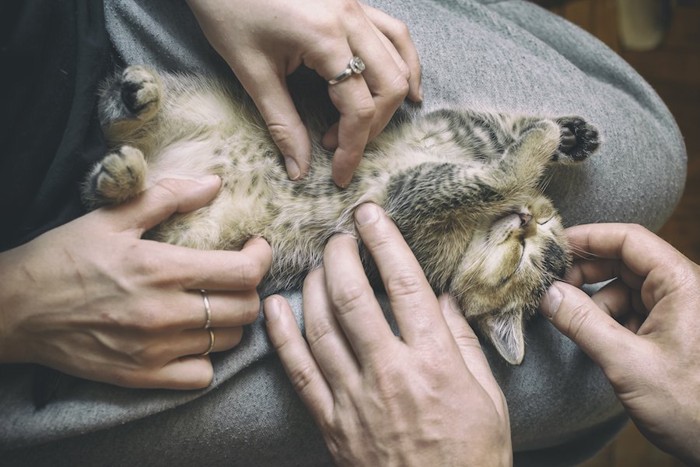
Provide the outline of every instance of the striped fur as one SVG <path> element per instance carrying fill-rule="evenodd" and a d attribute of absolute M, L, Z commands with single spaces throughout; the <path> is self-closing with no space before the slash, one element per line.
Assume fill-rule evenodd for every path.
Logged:
<path fill-rule="evenodd" d="M 100 99 L 100 117 L 113 149 L 90 173 L 83 188 L 85 202 L 91 207 L 125 202 L 164 177 L 195 178 L 214 173 L 222 177 L 224 185 L 217 199 L 205 208 L 170 219 L 147 234 L 157 240 L 204 249 L 239 249 L 250 236 L 264 236 L 273 247 L 273 265 L 260 291 L 266 293 L 298 286 L 307 272 L 321 263 L 323 248 L 329 237 L 338 232 L 354 232 L 352 212 L 359 204 L 370 201 L 381 205 L 396 223 L 416 255 L 436 292 L 450 292 L 456 297 L 464 313 L 510 363 L 519 364 L 524 356 L 523 321 L 533 314 L 545 289 L 566 271 L 570 259 L 560 219 L 550 201 L 542 193 L 542 181 L 550 164 L 583 162 L 598 146 L 597 130 L 577 116 L 554 119 L 450 108 L 421 116 L 403 118 L 370 143 L 350 185 L 343 191 L 331 182 L 331 154 L 315 144 L 310 174 L 301 181 L 289 181 L 280 155 L 257 111 L 239 94 L 223 83 L 205 78 L 159 73 L 140 67 L 130 67 L 106 83 Z M 310 123 L 313 139 L 318 141 L 322 125 Z M 370 276 L 376 275 L 370 258 L 361 250 Z"/>

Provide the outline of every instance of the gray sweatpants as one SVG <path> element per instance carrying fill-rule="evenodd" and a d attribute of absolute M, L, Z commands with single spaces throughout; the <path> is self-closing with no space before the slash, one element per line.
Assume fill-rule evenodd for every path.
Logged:
<path fill-rule="evenodd" d="M 592 36 L 526 1 L 426 0 L 379 0 L 369 2 L 408 24 L 422 59 L 425 97 L 424 112 L 446 105 L 476 106 L 537 114 L 583 116 L 599 128 L 605 141 L 597 155 L 580 167 L 556 170 L 548 190 L 568 225 L 596 222 L 635 222 L 657 230 L 671 213 L 684 188 L 686 157 L 683 142 L 671 115 L 652 89 L 623 61 Z M 266 338 L 261 320 L 248 328 L 242 343 L 233 351 L 213 356 L 217 376 L 208 390 L 190 392 L 131 390 L 83 381 L 60 393 L 56 401 L 38 412 L 31 405 L 30 371 L 19 367 L 5 373 L 0 385 L 0 464 L 45 465 L 202 465 L 281 466 L 326 464 L 330 461 L 319 433 L 291 387 Z M 487 346 L 486 353 L 509 404 L 517 465 L 569 465 L 590 456 L 616 433 L 627 418 L 600 370 L 574 344 L 555 330 L 546 319 L 536 318 L 528 325 L 526 359 L 518 368 L 507 365 Z M 171 70 L 228 74 L 228 70 L 209 47 L 182 0 L 106 0 L 107 25 L 119 59 L 128 64 L 144 63 Z M 300 293 L 291 290 L 287 295 L 300 317 Z"/>

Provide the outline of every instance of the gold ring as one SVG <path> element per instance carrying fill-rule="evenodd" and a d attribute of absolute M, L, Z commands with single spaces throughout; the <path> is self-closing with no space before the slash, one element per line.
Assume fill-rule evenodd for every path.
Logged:
<path fill-rule="evenodd" d="M 209 329 L 211 326 L 211 308 L 210 303 L 207 292 L 203 289 L 199 289 L 202 296 L 204 305 L 206 321 L 205 322 L 204 329 Z"/>
<path fill-rule="evenodd" d="M 209 355 L 212 351 L 214 347 L 215 343 L 215 337 L 214 332 L 212 329 L 208 329 L 210 341 L 208 349 L 205 352 L 201 354 L 201 356 L 205 356 Z"/>

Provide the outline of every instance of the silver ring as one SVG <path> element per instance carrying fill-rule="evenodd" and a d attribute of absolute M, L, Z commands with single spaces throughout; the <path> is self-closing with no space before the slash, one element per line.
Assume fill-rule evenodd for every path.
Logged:
<path fill-rule="evenodd" d="M 211 329 L 206 329 L 209 333 L 210 342 L 208 348 L 205 352 L 201 354 L 201 356 L 205 356 L 209 355 L 212 351 L 214 347 L 215 342 L 215 338 L 214 331 Z"/>
<path fill-rule="evenodd" d="M 328 81 L 328 85 L 334 85 L 339 83 L 345 80 L 350 77 L 354 74 L 361 74 L 366 68 L 365 64 L 361 58 L 357 56 L 353 56 L 349 62 L 345 70 L 344 70 L 336 76 Z"/>
<path fill-rule="evenodd" d="M 211 326 L 211 308 L 210 303 L 207 292 L 203 289 L 199 289 L 202 296 L 206 315 L 206 319 L 204 327 L 204 329 L 209 329 Z"/>

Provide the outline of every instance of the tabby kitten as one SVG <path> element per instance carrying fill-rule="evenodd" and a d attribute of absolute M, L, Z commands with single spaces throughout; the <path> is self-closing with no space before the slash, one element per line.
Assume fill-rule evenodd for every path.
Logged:
<path fill-rule="evenodd" d="M 352 212 L 359 204 L 370 201 L 382 206 L 397 225 L 417 257 L 434 291 L 452 293 L 466 316 L 511 364 L 519 364 L 524 357 L 523 321 L 534 313 L 542 296 L 553 280 L 565 274 L 570 258 L 561 221 L 551 202 L 540 191 L 547 166 L 554 163 L 576 163 L 584 160 L 599 146 L 596 129 L 578 117 L 547 118 L 447 109 L 397 122 L 370 143 L 349 187 L 340 190 L 331 180 L 331 153 L 315 146 L 309 175 L 300 181 L 289 181 L 280 154 L 257 111 L 225 83 L 201 77 L 159 73 L 140 66 L 131 66 L 105 83 L 99 105 L 100 119 L 113 149 L 89 174 L 82 194 L 90 208 L 127 201 L 162 178 L 219 175 L 224 182 L 220 194 L 209 206 L 169 219 L 147 234 L 156 240 L 203 249 L 238 249 L 252 236 L 263 236 L 273 248 L 273 264 L 261 287 L 262 294 L 298 286 L 308 271 L 321 264 L 324 244 L 336 232 L 354 232 Z M 360 244 L 367 270 L 375 269 Z"/>

